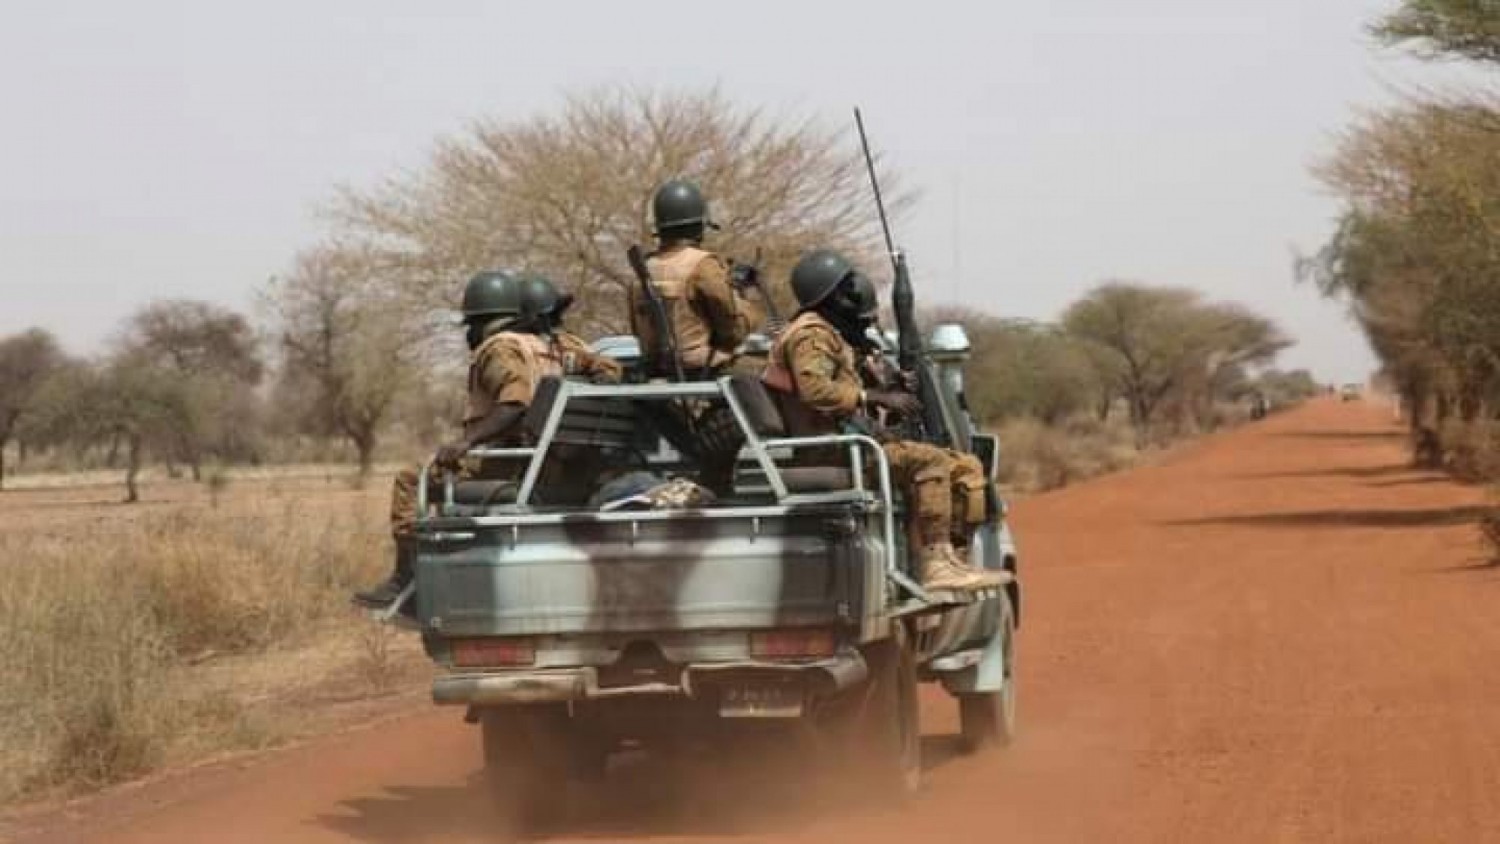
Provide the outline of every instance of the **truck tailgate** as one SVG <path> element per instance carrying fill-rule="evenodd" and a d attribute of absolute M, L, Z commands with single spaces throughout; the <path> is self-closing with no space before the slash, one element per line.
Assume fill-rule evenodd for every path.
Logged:
<path fill-rule="evenodd" d="M 507 635 L 761 628 L 825 624 L 858 620 L 865 587 L 865 538 L 853 515 L 822 512 L 717 519 L 691 513 L 643 514 L 637 519 L 603 518 L 590 514 L 549 521 L 463 527 L 425 539 L 418 557 L 418 610 L 428 627 L 448 635 Z"/>

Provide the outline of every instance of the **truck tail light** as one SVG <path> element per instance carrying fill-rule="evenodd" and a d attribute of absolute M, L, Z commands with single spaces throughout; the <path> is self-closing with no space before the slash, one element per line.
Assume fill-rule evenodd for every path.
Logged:
<path fill-rule="evenodd" d="M 453 662 L 456 667 L 475 668 L 528 666 L 535 662 L 535 643 L 529 638 L 486 637 L 478 638 L 456 639 L 451 644 Z"/>
<path fill-rule="evenodd" d="M 835 649 L 835 638 L 832 630 L 815 628 L 751 633 L 750 646 L 752 656 L 758 658 L 800 658 L 833 656 Z"/>

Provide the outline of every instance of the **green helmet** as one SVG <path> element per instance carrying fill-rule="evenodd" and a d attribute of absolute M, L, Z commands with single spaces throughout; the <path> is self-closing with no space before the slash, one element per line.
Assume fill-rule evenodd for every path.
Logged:
<path fill-rule="evenodd" d="M 853 265 L 841 255 L 830 250 L 820 249 L 805 254 L 798 262 L 791 273 L 790 284 L 802 311 L 813 309 L 831 295 L 843 280 L 857 273 Z"/>
<path fill-rule="evenodd" d="M 858 302 L 860 319 L 872 324 L 878 320 L 880 304 L 877 291 L 873 283 L 861 273 L 855 271 L 851 277 L 852 287 L 852 297 L 854 301 Z"/>
<path fill-rule="evenodd" d="M 682 234 L 692 235 L 701 234 L 704 228 L 712 226 L 709 216 L 708 204 L 698 186 L 690 181 L 676 179 L 665 182 L 657 190 L 653 199 L 653 219 L 657 235 Z"/>
<path fill-rule="evenodd" d="M 532 274 L 522 279 L 523 291 L 522 295 L 521 318 L 526 321 L 539 317 L 546 317 L 555 324 L 574 301 L 572 294 L 560 292 L 552 282 L 544 276 Z"/>
<path fill-rule="evenodd" d="M 462 304 L 463 321 L 467 323 L 482 318 L 521 317 L 523 310 L 523 295 L 525 287 L 522 281 L 511 274 L 500 270 L 480 272 L 471 278 L 465 288 Z"/>

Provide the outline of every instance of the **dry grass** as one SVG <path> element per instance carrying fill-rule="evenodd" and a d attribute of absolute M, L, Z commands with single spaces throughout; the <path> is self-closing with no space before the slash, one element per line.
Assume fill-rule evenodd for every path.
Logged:
<path fill-rule="evenodd" d="M 354 491 L 333 482 L 283 486 L 236 481 L 233 486 L 151 488 L 155 500 L 138 507 L 105 506 L 78 492 L 5 493 L 0 499 L 0 517 L 7 525 L 0 547 L 6 586 L 0 593 L 0 802 L 49 791 L 82 789 L 130 778 L 168 762 L 276 743 L 297 731 L 284 721 L 326 685 L 325 701 L 389 692 L 421 662 L 410 642 L 395 642 L 386 631 L 373 631 L 346 606 L 349 589 L 382 575 L 390 556 L 383 526 L 384 490 Z"/>
<path fill-rule="evenodd" d="M 1036 492 L 1059 488 L 1084 479 L 1130 467 L 1140 458 L 1131 427 L 1123 423 L 1101 423 L 1091 420 L 1074 420 L 1059 426 L 1049 426 L 1035 420 L 1023 419 L 1005 423 L 997 430 L 1001 443 L 1002 482 L 1017 492 Z"/>

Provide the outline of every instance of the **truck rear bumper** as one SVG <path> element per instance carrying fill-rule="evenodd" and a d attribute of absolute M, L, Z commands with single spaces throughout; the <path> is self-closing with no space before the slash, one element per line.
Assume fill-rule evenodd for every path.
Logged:
<path fill-rule="evenodd" d="M 759 677 L 769 680 L 800 680 L 826 694 L 834 694 L 862 682 L 869 672 L 860 652 L 851 650 L 823 660 L 797 664 L 750 661 L 688 665 L 683 672 L 681 684 L 656 683 L 604 688 L 599 687 L 597 669 L 590 667 L 519 672 L 447 675 L 434 680 L 432 690 L 433 703 L 443 705 L 484 706 L 594 700 L 620 697 L 663 696 L 696 697 L 696 690 L 722 679 Z"/>

